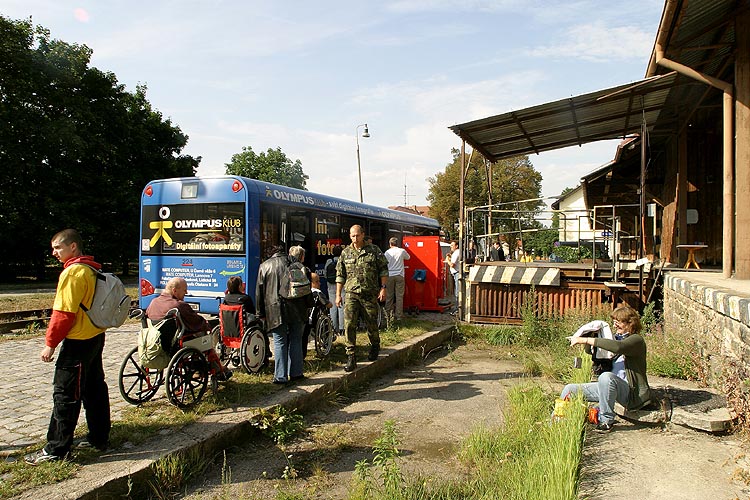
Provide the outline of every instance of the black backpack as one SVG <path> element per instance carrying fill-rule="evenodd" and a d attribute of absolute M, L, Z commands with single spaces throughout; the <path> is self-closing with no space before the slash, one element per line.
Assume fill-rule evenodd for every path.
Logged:
<path fill-rule="evenodd" d="M 592 371 L 594 375 L 598 376 L 605 372 L 612 372 L 614 362 L 622 355 L 618 355 L 611 359 L 605 358 L 597 358 L 596 355 L 597 348 L 595 346 L 591 348 L 592 366 Z"/>
<path fill-rule="evenodd" d="M 325 268 L 325 278 L 328 283 L 331 284 L 335 283 L 336 277 L 336 263 L 332 258 L 327 264 Z"/>

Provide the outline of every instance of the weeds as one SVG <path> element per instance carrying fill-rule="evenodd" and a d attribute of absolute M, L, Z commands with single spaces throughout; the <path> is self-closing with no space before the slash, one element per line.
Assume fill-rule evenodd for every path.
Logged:
<path fill-rule="evenodd" d="M 398 461 L 401 455 L 399 448 L 400 442 L 394 420 L 386 420 L 380 437 L 376 439 L 373 448 L 373 456 L 372 463 L 365 459 L 355 463 L 355 469 L 357 481 L 354 498 L 371 498 L 376 492 L 385 498 L 395 498 L 399 496 L 404 480 Z M 376 468 L 378 472 L 376 477 L 371 468 Z M 373 484 L 379 480 L 379 485 Z"/>
<path fill-rule="evenodd" d="M 304 428 L 304 420 L 301 415 L 287 410 L 281 406 L 277 406 L 270 410 L 261 409 L 253 423 L 262 433 L 270 438 L 277 444 L 283 444 L 287 442 Z"/>
<path fill-rule="evenodd" d="M 700 365 L 699 356 L 700 348 L 688 338 L 672 336 L 667 333 L 663 327 L 661 315 L 652 302 L 645 307 L 641 317 L 643 329 L 642 334 L 647 344 L 647 365 L 649 373 L 672 378 L 694 380 L 699 379 Z"/>
<path fill-rule="evenodd" d="M 201 450 L 196 449 L 183 454 L 170 455 L 154 462 L 151 466 L 153 477 L 153 481 L 149 481 L 148 484 L 156 498 L 160 500 L 165 500 L 174 498 L 176 493 L 192 480 L 201 475 L 210 464 L 210 460 L 203 455 Z"/>

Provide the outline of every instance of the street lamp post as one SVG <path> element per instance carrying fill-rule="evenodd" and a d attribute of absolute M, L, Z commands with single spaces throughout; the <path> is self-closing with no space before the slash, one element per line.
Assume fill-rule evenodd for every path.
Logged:
<path fill-rule="evenodd" d="M 359 128 L 364 127 L 362 135 L 363 138 L 367 138 L 370 137 L 367 124 L 359 124 L 355 129 L 355 135 L 357 150 L 358 176 L 359 184 L 359 188 L 360 202 L 363 202 L 362 179 L 361 174 L 360 151 L 358 139 L 359 137 Z"/>

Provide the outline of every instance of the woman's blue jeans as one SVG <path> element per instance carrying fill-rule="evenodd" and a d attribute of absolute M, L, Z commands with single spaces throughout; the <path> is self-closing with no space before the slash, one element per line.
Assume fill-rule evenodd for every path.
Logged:
<path fill-rule="evenodd" d="M 611 372 L 604 372 L 598 378 L 597 382 L 581 384 L 569 384 L 564 387 L 559 398 L 564 399 L 570 395 L 572 398 L 577 392 L 582 392 L 584 400 L 591 402 L 599 402 L 599 423 L 611 424 L 615 418 L 614 406 L 616 401 L 626 407 L 629 397 L 629 387 L 628 383 Z"/>

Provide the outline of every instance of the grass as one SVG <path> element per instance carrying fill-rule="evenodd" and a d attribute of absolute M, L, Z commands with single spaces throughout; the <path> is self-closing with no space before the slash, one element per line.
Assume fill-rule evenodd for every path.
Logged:
<path fill-rule="evenodd" d="M 405 477 L 400 473 L 397 431 L 387 425 L 373 449 L 374 458 L 371 463 L 361 462 L 356 465 L 357 478 L 352 487 L 349 499 L 356 500 L 367 498 L 382 499 L 436 500 L 501 498 L 506 499 L 552 499 L 571 500 L 577 498 L 578 476 L 586 407 L 580 400 L 572 405 L 566 417 L 553 423 L 550 418 L 556 396 L 545 392 L 539 385 L 525 384 L 510 389 L 503 427 L 494 430 L 480 425 L 462 443 L 458 456 L 466 466 L 467 474 L 462 480 L 446 480 L 438 478 L 417 476 Z M 509 356 L 520 359 L 527 373 L 575 383 L 587 382 L 590 378 L 590 359 L 585 359 L 581 369 L 572 368 L 572 352 L 566 338 L 582 324 L 595 318 L 585 312 L 560 317 L 526 319 L 523 326 L 504 325 L 489 327 L 462 324 L 460 331 L 467 342 L 501 347 Z"/>
<path fill-rule="evenodd" d="M 386 422 L 382 434 L 374 443 L 372 461 L 362 460 L 355 465 L 356 477 L 349 496 L 351 500 L 375 499 L 444 500 L 504 498 L 522 500 L 533 499 L 572 500 L 577 498 L 577 485 L 586 405 L 575 403 L 566 418 L 553 423 L 550 419 L 552 398 L 537 385 L 521 385 L 511 389 L 503 427 L 493 430 L 480 425 L 464 440 L 458 453 L 468 472 L 467 476 L 460 481 L 418 476 L 407 477 L 401 472 L 398 433 L 391 421 Z M 578 379 L 585 376 L 579 369 Z"/>
<path fill-rule="evenodd" d="M 34 467 L 28 466 L 20 459 L 16 462 L 6 462 L 0 463 L 0 498 L 6 499 L 17 495 L 24 491 L 37 486 L 59 482 L 71 477 L 80 469 L 81 465 L 69 460 L 44 463 Z M 26 449 L 24 453 L 36 452 L 40 447 L 36 446 Z"/>
<path fill-rule="evenodd" d="M 647 359 L 648 373 L 673 378 L 691 380 L 699 380 L 700 350 L 698 345 L 689 338 L 679 337 L 672 335 L 663 328 L 661 317 L 653 302 L 644 309 L 642 316 L 643 334 L 647 344 Z"/>

